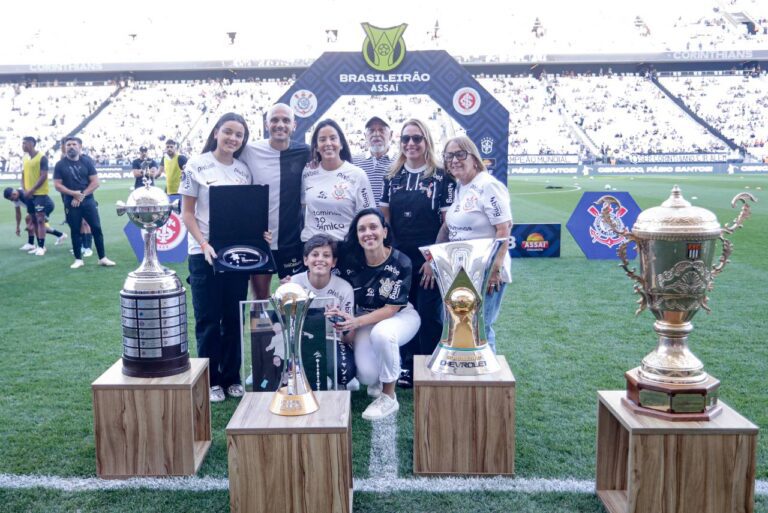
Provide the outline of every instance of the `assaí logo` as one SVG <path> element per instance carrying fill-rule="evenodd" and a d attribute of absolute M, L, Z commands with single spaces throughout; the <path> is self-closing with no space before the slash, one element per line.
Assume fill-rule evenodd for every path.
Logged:
<path fill-rule="evenodd" d="M 362 50 L 363 57 L 368 65 L 375 70 L 384 72 L 392 70 L 398 67 L 402 62 L 406 54 L 406 46 L 402 36 L 408 24 L 402 24 L 398 26 L 387 28 L 374 27 L 368 23 L 361 23 L 366 35 Z"/>

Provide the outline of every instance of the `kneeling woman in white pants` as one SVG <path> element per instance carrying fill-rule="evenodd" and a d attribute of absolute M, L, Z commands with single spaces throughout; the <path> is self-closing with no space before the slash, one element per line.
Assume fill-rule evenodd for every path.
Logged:
<path fill-rule="evenodd" d="M 410 341 L 419 330 L 420 318 L 408 299 L 412 270 L 411 261 L 407 256 L 392 247 L 390 230 L 381 211 L 374 208 L 367 208 L 360 211 L 352 221 L 341 251 L 343 261 L 341 265 L 342 277 L 351 283 L 355 293 L 356 317 L 339 311 L 344 320 L 336 325 L 341 331 L 356 330 L 354 348 L 357 377 L 360 383 L 368 385 L 368 394 L 377 399 L 367 407 L 362 416 L 368 420 L 381 419 L 397 412 L 399 408 L 395 393 L 395 385 L 400 373 L 399 347 Z"/>

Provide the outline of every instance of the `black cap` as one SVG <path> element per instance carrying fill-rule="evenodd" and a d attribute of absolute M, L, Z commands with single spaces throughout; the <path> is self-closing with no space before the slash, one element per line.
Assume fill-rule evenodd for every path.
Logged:
<path fill-rule="evenodd" d="M 139 149 L 140 152 L 144 152 L 148 151 L 148 148 L 145 146 L 141 146 Z"/>
<path fill-rule="evenodd" d="M 370 127 L 370 125 L 376 122 L 382 124 L 388 128 L 390 128 L 389 124 L 384 120 L 381 118 L 377 116 L 373 116 L 366 122 L 365 127 L 366 129 Z"/>

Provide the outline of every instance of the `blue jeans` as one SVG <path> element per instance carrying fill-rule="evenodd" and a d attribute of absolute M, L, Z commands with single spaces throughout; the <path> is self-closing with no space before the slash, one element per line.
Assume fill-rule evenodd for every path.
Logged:
<path fill-rule="evenodd" d="M 205 260 L 203 255 L 189 255 L 188 262 L 190 274 L 188 281 L 191 286 L 192 300 L 195 318 L 195 330 L 198 357 L 209 359 L 210 385 L 226 387 L 240 383 L 240 369 L 242 360 L 240 336 L 240 309 L 239 302 L 247 297 L 249 275 L 245 273 L 231 272 L 215 274 L 211 266 Z"/>
<path fill-rule="evenodd" d="M 494 353 L 496 353 L 496 339 L 493 325 L 497 319 L 500 311 L 502 300 L 507 283 L 502 283 L 500 289 L 490 294 L 486 293 L 484 304 L 484 314 L 486 337 L 489 344 Z"/>

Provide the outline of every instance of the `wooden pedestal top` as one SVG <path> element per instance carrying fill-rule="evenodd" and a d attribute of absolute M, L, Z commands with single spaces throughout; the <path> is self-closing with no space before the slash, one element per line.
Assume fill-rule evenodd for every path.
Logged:
<path fill-rule="evenodd" d="M 466 376 L 449 374 L 437 373 L 432 372 L 427 366 L 427 361 L 429 357 L 424 355 L 414 355 L 414 385 L 441 386 L 482 386 L 486 387 L 491 386 L 514 386 L 515 379 L 506 360 L 505 356 L 501 355 L 496 356 L 498 362 L 500 366 L 500 370 L 496 373 L 473 376 Z"/>
<path fill-rule="evenodd" d="M 143 378 L 127 376 L 122 373 L 122 359 L 120 359 L 91 384 L 93 389 L 121 389 L 125 388 L 142 389 L 186 389 L 193 385 L 199 378 L 202 373 L 206 371 L 208 364 L 208 358 L 190 358 L 190 369 L 182 373 L 166 377 L 150 378 Z"/>
<path fill-rule="evenodd" d="M 705 435 L 728 434 L 757 434 L 759 429 L 757 426 L 721 401 L 717 401 L 723 408 L 722 414 L 709 421 L 669 421 L 645 415 L 637 414 L 622 404 L 621 399 L 627 395 L 625 390 L 617 391 L 598 391 L 598 397 L 601 404 L 608 408 L 618 421 L 632 434 L 652 434 L 656 435 L 673 434 L 700 434 Z"/>
<path fill-rule="evenodd" d="M 269 411 L 269 405 L 275 392 L 264 392 L 246 393 L 227 426 L 226 431 L 227 435 L 255 434 L 335 433 L 348 431 L 350 419 L 350 405 L 351 397 L 349 391 L 319 391 L 314 393 L 319 405 L 319 410 L 311 414 L 299 416 L 280 416 Z"/>

